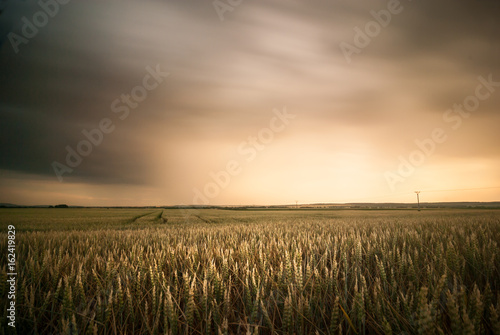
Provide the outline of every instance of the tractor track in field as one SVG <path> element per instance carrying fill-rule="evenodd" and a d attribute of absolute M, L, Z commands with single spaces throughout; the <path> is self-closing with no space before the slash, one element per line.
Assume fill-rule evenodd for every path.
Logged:
<path fill-rule="evenodd" d="M 133 224 L 134 223 L 139 219 L 145 216 L 150 215 L 155 212 L 153 211 L 154 212 L 150 212 L 143 214 L 138 215 L 132 218 L 129 223 Z"/>
<path fill-rule="evenodd" d="M 168 218 L 163 217 L 164 213 L 164 210 L 160 210 L 162 211 L 156 216 L 157 219 L 162 221 L 162 223 L 168 223 Z"/>

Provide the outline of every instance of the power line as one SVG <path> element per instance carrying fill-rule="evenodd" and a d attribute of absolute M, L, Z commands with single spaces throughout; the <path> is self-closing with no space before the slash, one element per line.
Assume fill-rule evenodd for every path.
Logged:
<path fill-rule="evenodd" d="M 399 193 L 395 193 L 377 196 L 351 199 L 346 200 L 345 203 L 350 203 L 369 200 L 394 197 L 405 195 L 409 195 L 415 192 L 397 192 Z M 500 186 L 496 186 L 492 187 L 470 188 L 456 189 L 452 189 L 430 190 L 423 190 L 420 192 L 424 193 L 445 192 L 462 191 L 477 190 L 496 189 L 500 189 Z"/>
<path fill-rule="evenodd" d="M 477 190 L 496 189 L 500 189 L 500 186 L 496 186 L 494 187 L 473 188 L 456 189 L 438 190 L 425 190 L 421 192 L 423 192 L 427 193 L 436 192 L 443 192 L 460 191 Z"/>

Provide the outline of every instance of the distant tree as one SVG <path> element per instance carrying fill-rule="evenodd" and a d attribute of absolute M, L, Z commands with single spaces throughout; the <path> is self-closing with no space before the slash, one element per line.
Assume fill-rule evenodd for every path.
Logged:
<path fill-rule="evenodd" d="M 69 206 L 65 204 L 58 204 L 60 205 L 56 205 L 55 208 L 69 208 Z"/>

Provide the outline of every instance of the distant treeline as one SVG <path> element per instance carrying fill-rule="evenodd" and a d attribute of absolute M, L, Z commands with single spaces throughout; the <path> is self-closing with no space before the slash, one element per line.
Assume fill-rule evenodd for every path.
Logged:
<path fill-rule="evenodd" d="M 136 209 L 178 209 L 182 210 L 191 209 L 208 209 L 231 210 L 323 210 L 327 209 L 338 210 L 343 210 L 350 209 L 363 210 L 398 209 L 413 209 L 417 208 L 417 204 L 409 203 L 359 203 L 337 204 L 312 204 L 294 205 L 246 206 L 230 206 L 186 205 L 164 206 L 73 206 L 65 204 L 50 205 L 27 206 L 4 203 L 0 203 L 0 208 L 97 208 Z M 465 209 L 500 209 L 500 202 L 444 202 L 440 203 L 420 203 L 420 208 L 425 209 L 462 208 Z"/>

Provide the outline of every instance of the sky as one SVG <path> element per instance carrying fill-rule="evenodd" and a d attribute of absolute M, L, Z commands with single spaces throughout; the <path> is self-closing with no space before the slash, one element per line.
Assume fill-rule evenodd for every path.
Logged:
<path fill-rule="evenodd" d="M 0 203 L 35 205 L 127 206 L 200 204 L 213 205 L 254 205 L 361 202 L 415 202 L 414 191 L 421 190 L 421 201 L 500 201 L 500 2 L 491 0 L 473 1 L 392 0 L 388 1 L 284 1 L 240 0 L 188 1 L 174 0 L 118 1 L 66 0 L 22 1 L 2 0 L 0 10 Z"/>

